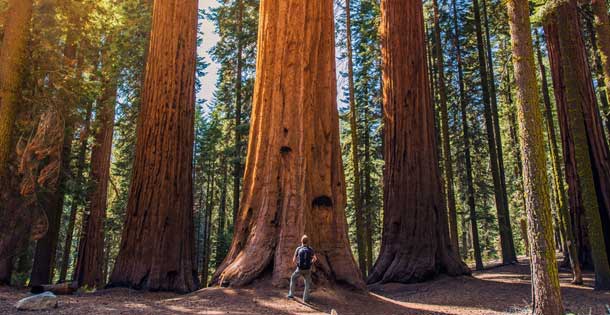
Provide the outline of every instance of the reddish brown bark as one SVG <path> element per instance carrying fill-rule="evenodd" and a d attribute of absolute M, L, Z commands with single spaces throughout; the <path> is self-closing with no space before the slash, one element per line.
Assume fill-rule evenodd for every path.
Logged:
<path fill-rule="evenodd" d="M 553 185 L 555 192 L 555 202 L 559 212 L 562 233 L 564 237 L 571 266 L 573 273 L 573 283 L 578 284 L 582 284 L 582 275 L 579 256 L 575 238 L 573 224 L 570 215 L 567 195 L 565 190 L 564 175 L 561 169 L 561 159 L 557 142 L 557 137 L 554 123 L 547 77 L 547 73 L 546 68 L 543 62 L 540 41 L 537 41 L 537 56 L 541 77 L 544 108 L 544 114 L 548 140 L 549 144 L 553 178 Z"/>
<path fill-rule="evenodd" d="M 13 138 L 14 122 L 17 111 L 17 102 L 22 76 L 20 69 L 23 65 L 22 61 L 24 57 L 29 32 L 29 28 L 32 12 L 32 0 L 12 0 L 8 2 L 8 9 L 6 15 L 6 26 L 4 29 L 4 35 L 0 52 L 0 186 L 3 181 L 7 170 L 9 158 L 13 150 Z"/>
<path fill-rule="evenodd" d="M 198 13 L 196 0 L 155 0 L 154 4 L 152 26 L 143 93 L 142 106 L 138 123 L 136 152 L 126 214 L 126 220 L 119 252 L 110 281 L 110 286 L 126 286 L 141 289 L 186 292 L 195 290 L 198 285 L 194 249 L 194 232 L 192 206 L 192 161 L 194 130 L 194 117 L 197 20 Z"/>
<path fill-rule="evenodd" d="M 319 259 L 313 274 L 314 282 L 321 284 L 340 283 L 363 289 L 364 284 L 349 247 L 345 212 L 345 184 L 341 159 L 336 98 L 335 54 L 333 0 L 308 1 L 294 0 L 261 0 L 257 68 L 249 144 L 244 180 L 244 188 L 233 240 L 229 253 L 214 275 L 213 283 L 234 286 L 246 285 L 270 272 L 274 285 L 286 285 L 293 270 L 292 256 L 302 234 L 308 234 Z"/>
<path fill-rule="evenodd" d="M 368 280 L 372 283 L 424 281 L 442 273 L 457 275 L 468 274 L 469 270 L 459 257 L 449 240 L 448 222 L 443 200 L 442 186 L 438 164 L 434 128 L 434 115 L 430 97 L 427 73 L 422 2 L 415 0 L 382 0 L 381 5 L 381 32 L 384 112 L 385 131 L 384 152 L 386 166 L 384 176 L 384 226 L 380 255 Z"/>
<path fill-rule="evenodd" d="M 577 203 L 584 214 L 592 257 L 596 272 L 596 288 L 610 288 L 610 269 L 608 262 L 607 249 L 604 245 L 603 220 L 607 220 L 607 210 L 610 203 L 610 165 L 608 165 L 608 149 L 603 137 L 603 133 L 595 99 L 584 43 L 580 29 L 576 1 L 569 1 L 558 6 L 555 18 L 560 22 L 555 22 L 551 19 L 548 24 L 555 24 L 556 30 L 550 29 L 551 33 L 548 38 L 556 37 L 555 49 L 559 47 L 559 60 L 564 72 L 562 76 L 563 84 L 559 86 L 559 90 L 565 88 L 563 99 L 558 102 L 559 114 L 564 114 L 564 125 L 568 128 L 562 128 L 562 139 L 565 129 L 570 133 L 571 143 L 564 143 L 571 152 L 566 152 L 566 146 L 563 154 L 573 158 L 573 166 L 566 164 L 567 178 L 570 191 L 574 189 L 579 190 L 569 199 L 578 198 Z M 568 166 L 574 169 L 568 171 Z"/>
<path fill-rule="evenodd" d="M 91 168 L 90 177 L 93 184 L 92 190 L 89 196 L 80 242 L 74 280 L 80 286 L 94 288 L 103 286 L 106 282 L 103 276 L 104 256 L 104 224 L 106 216 L 108 186 L 110 174 L 110 163 L 115 111 L 115 103 L 117 95 L 117 83 L 115 78 L 107 81 L 104 94 L 99 101 L 99 106 L 96 114 L 97 122 L 97 129 L 95 133 L 95 140 L 91 155 Z"/>

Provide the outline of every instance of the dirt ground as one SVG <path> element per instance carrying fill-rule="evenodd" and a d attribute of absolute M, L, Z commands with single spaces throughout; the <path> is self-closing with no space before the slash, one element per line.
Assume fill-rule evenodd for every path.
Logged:
<path fill-rule="evenodd" d="M 334 308 L 339 315 L 352 314 L 381 314 L 385 315 L 412 314 L 441 314 L 445 315 L 480 314 L 526 314 L 530 298 L 529 267 L 524 263 L 515 265 L 499 267 L 475 273 L 472 277 L 441 277 L 433 281 L 419 284 L 389 284 L 370 288 L 371 293 L 361 293 L 342 290 L 317 289 L 312 294 L 312 303 L 306 306 L 300 299 L 286 300 L 285 291 L 260 285 L 245 289 L 219 288 L 208 288 L 186 295 L 179 295 L 167 293 L 146 293 L 125 289 L 102 290 L 93 293 L 59 297 L 59 307 L 51 311 L 35 312 L 16 311 L 13 304 L 28 295 L 27 291 L 6 287 L 0 287 L 0 314 L 136 314 L 217 315 L 224 314 L 245 315 L 263 314 L 286 315 L 306 315 L 329 314 Z M 587 315 L 603 315 L 610 314 L 605 305 L 610 305 L 610 292 L 592 291 L 592 274 L 586 274 L 585 286 L 571 286 L 568 270 L 563 270 L 561 277 L 562 292 L 566 309 L 569 313 Z"/>

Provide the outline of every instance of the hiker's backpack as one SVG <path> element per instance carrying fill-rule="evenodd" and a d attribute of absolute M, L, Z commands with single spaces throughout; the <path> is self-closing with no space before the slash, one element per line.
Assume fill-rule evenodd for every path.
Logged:
<path fill-rule="evenodd" d="M 310 247 L 306 246 L 302 246 L 297 249 L 297 265 L 299 269 L 304 270 L 308 270 L 311 268 L 313 256 L 313 251 Z"/>

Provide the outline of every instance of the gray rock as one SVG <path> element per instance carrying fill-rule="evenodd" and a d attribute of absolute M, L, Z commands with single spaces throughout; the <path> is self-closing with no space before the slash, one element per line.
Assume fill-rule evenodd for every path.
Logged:
<path fill-rule="evenodd" d="M 15 304 L 15 307 L 19 310 L 44 310 L 54 308 L 56 308 L 58 305 L 57 297 L 51 292 L 46 292 L 39 294 L 35 295 L 22 299 Z"/>

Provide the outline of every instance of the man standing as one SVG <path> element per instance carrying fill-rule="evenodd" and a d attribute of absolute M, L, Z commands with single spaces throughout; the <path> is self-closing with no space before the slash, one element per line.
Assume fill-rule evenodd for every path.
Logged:
<path fill-rule="evenodd" d="M 287 297 L 291 299 L 294 298 L 293 293 L 295 290 L 296 282 L 299 276 L 304 276 L 305 287 L 303 297 L 304 302 L 309 302 L 309 294 L 311 283 L 311 268 L 313 264 L 318 260 L 312 248 L 308 246 L 309 241 L 307 236 L 303 235 L 301 239 L 301 245 L 295 250 L 295 254 L 293 256 L 293 263 L 296 263 L 297 268 L 291 277 L 290 284 L 290 289 Z"/>

